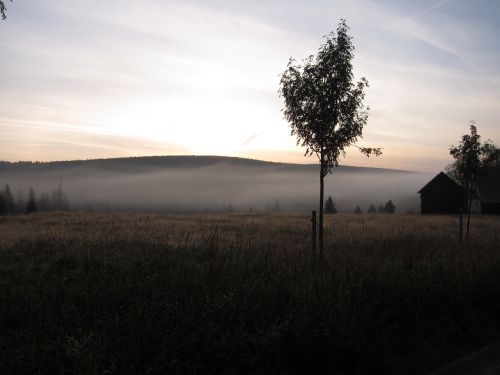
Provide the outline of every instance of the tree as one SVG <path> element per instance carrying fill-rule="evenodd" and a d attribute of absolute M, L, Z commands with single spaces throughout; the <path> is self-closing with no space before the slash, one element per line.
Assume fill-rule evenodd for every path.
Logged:
<path fill-rule="evenodd" d="M 392 199 L 385 203 L 384 210 L 385 213 L 394 214 L 395 212 L 396 206 L 393 204 Z"/>
<path fill-rule="evenodd" d="M 51 198 L 51 206 L 53 210 L 58 211 L 68 211 L 69 207 L 69 205 L 68 200 L 66 195 L 62 190 L 62 180 L 61 178 L 60 183 L 58 189 L 52 191 Z"/>
<path fill-rule="evenodd" d="M 477 131 L 476 122 L 470 121 L 470 134 L 463 135 L 458 146 L 451 146 L 449 150 L 450 154 L 456 160 L 447 167 L 448 174 L 458 182 L 465 191 L 465 202 L 467 210 L 467 221 L 466 238 L 469 239 L 470 217 L 471 205 L 473 194 L 476 189 L 476 178 L 486 167 L 500 165 L 500 151 L 489 139 L 485 143 L 481 143 L 481 138 Z M 461 218 L 463 213 L 461 209 Z"/>
<path fill-rule="evenodd" d="M 385 213 L 385 208 L 383 204 L 381 204 L 378 206 L 377 213 Z"/>
<path fill-rule="evenodd" d="M 354 83 L 352 60 L 354 47 L 348 33 L 349 29 L 345 20 L 341 20 L 336 33 L 332 32 L 326 37 L 326 41 L 320 47 L 316 56 L 311 56 L 303 61 L 303 65 L 297 65 L 294 59 L 290 59 L 288 66 L 281 78 L 279 94 L 284 98 L 285 107 L 283 111 L 285 119 L 290 123 L 291 135 L 297 136 L 297 144 L 306 147 L 305 156 L 317 155 L 320 163 L 319 241 L 319 253 L 323 256 L 323 221 L 324 179 L 338 163 L 340 155 L 345 156 L 346 148 L 355 144 L 362 135 L 363 128 L 367 122 L 369 109 L 364 107 L 363 100 L 365 96 L 364 91 L 368 84 L 364 76 L 359 82 Z M 381 154 L 381 148 L 357 147 L 367 156 Z"/>
<path fill-rule="evenodd" d="M 279 213 L 281 212 L 281 208 L 280 204 L 278 200 L 276 200 L 274 205 L 272 209 L 272 212 L 275 213 Z"/>
<path fill-rule="evenodd" d="M 52 204 L 49 195 L 45 193 L 40 194 L 40 198 L 37 206 L 40 211 L 51 211 L 52 209 Z"/>
<path fill-rule="evenodd" d="M 337 212 L 336 205 L 331 196 L 329 196 L 326 201 L 324 211 L 325 214 L 336 214 Z"/>
<path fill-rule="evenodd" d="M 20 214 L 25 213 L 26 209 L 26 202 L 25 197 L 22 191 L 23 190 L 18 190 L 16 197 L 16 203 L 15 212 Z"/>
<path fill-rule="evenodd" d="M 374 205 L 372 204 L 374 203 L 372 203 L 369 208 L 368 211 L 368 213 L 373 214 L 377 212 L 377 211 Z"/>
<path fill-rule="evenodd" d="M 356 206 L 355 211 L 353 211 L 357 214 L 362 214 L 362 211 L 359 206 Z"/>
<path fill-rule="evenodd" d="M 37 211 L 37 208 L 35 194 L 33 189 L 31 187 L 30 189 L 27 206 L 26 207 L 26 214 L 29 214 Z"/>
<path fill-rule="evenodd" d="M 10 186 L 6 184 L 4 192 L 4 198 L 5 210 L 7 214 L 11 214 L 15 212 L 15 201 L 11 191 Z"/>
<path fill-rule="evenodd" d="M 4 1 L 0 0 L 0 14 L 3 20 L 7 19 L 6 18 L 6 7 L 4 3 Z M 12 3 L 12 0 L 11 1 Z"/>
<path fill-rule="evenodd" d="M 5 203 L 3 194 L 0 191 L 0 216 L 5 214 L 6 212 L 5 207 Z"/>

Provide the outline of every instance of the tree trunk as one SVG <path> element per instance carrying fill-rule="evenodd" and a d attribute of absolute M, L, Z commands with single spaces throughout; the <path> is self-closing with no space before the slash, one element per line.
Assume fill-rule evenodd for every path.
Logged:
<path fill-rule="evenodd" d="M 468 245 L 469 239 L 469 232 L 470 224 L 471 206 L 472 198 L 471 194 L 471 190 L 469 187 L 468 200 L 468 207 L 467 220 L 466 237 L 466 241 Z"/>
<path fill-rule="evenodd" d="M 461 242 L 463 239 L 463 216 L 464 206 L 467 204 L 463 201 L 462 201 L 459 213 L 459 238 Z"/>
<path fill-rule="evenodd" d="M 323 174 L 324 168 L 324 155 L 322 150 L 321 153 L 321 157 L 320 164 L 321 162 L 320 171 L 320 196 L 319 219 L 319 254 L 320 258 L 323 258 L 324 243 L 323 240 L 323 221 L 324 199 L 324 172 Z"/>

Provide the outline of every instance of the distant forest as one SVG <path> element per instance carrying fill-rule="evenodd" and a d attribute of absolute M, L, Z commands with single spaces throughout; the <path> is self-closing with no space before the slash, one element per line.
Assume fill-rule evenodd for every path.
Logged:
<path fill-rule="evenodd" d="M 56 211 L 68 211 L 70 207 L 67 196 L 62 190 L 60 185 L 58 189 L 53 189 L 51 193 L 43 192 L 39 195 L 36 195 L 32 187 L 26 197 L 21 190 L 18 192 L 17 197 L 13 195 L 9 184 L 6 184 L 4 189 L 0 191 L 0 215 L 19 214 L 27 214 L 39 211 L 41 212 Z"/>

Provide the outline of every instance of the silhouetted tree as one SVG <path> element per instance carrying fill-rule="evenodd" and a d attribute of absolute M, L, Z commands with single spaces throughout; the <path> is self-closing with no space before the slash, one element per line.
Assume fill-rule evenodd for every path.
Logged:
<path fill-rule="evenodd" d="M 62 190 L 62 181 L 60 181 L 59 187 L 57 190 L 53 190 L 51 196 L 51 204 L 52 210 L 59 211 L 68 211 L 69 207 L 69 205 L 68 200 L 66 195 Z"/>
<path fill-rule="evenodd" d="M 320 257 L 323 253 L 323 219 L 324 197 L 324 177 L 337 165 L 340 155 L 344 156 L 346 147 L 353 145 L 362 135 L 362 130 L 368 119 L 368 109 L 363 106 L 364 90 L 368 85 L 367 79 L 363 78 L 355 84 L 353 80 L 352 63 L 354 46 L 348 33 L 349 29 L 344 19 L 340 21 L 336 35 L 332 32 L 326 37 L 326 41 L 320 47 L 316 57 L 312 56 L 304 60 L 303 65 L 296 65 L 295 60 L 290 59 L 287 70 L 282 74 L 279 91 L 285 102 L 284 115 L 291 125 L 291 134 L 297 136 L 297 144 L 306 147 L 305 156 L 316 154 L 320 162 L 319 243 Z M 357 147 L 367 156 L 373 154 L 377 156 L 381 154 L 381 148 L 369 148 Z"/>
<path fill-rule="evenodd" d="M 5 203 L 3 194 L 0 191 L 0 215 L 4 215 L 6 212 L 5 207 Z"/>
<path fill-rule="evenodd" d="M 326 201 L 324 211 L 325 214 L 336 214 L 337 212 L 336 205 L 331 196 L 329 196 Z"/>
<path fill-rule="evenodd" d="M 377 213 L 385 213 L 385 208 L 383 204 L 381 204 L 378 206 Z"/>
<path fill-rule="evenodd" d="M 5 4 L 3 0 L 0 0 L 0 14 L 3 20 L 7 19 L 6 18 L 6 9 L 7 11 Z M 12 3 L 12 0 L 11 1 Z"/>
<path fill-rule="evenodd" d="M 45 193 L 42 193 L 40 196 L 37 207 L 38 207 L 39 211 L 51 211 L 52 207 L 51 205 L 51 201 L 49 195 Z"/>
<path fill-rule="evenodd" d="M 30 190 L 28 198 L 28 202 L 26 208 L 26 214 L 29 214 L 37 211 L 36 200 L 34 191 L 31 187 Z"/>
<path fill-rule="evenodd" d="M 394 214 L 395 212 L 396 206 L 393 204 L 392 199 L 385 203 L 384 210 L 385 213 Z"/>
<path fill-rule="evenodd" d="M 275 213 L 279 213 L 281 212 L 281 208 L 280 204 L 278 200 L 276 200 L 274 205 L 272 209 L 272 212 Z"/>
<path fill-rule="evenodd" d="M 467 228 L 466 232 L 467 240 L 469 239 L 470 217 L 471 205 L 473 194 L 476 188 L 476 178 L 484 168 L 500 164 L 500 151 L 489 139 L 485 143 L 481 143 L 475 122 L 471 120 L 470 125 L 470 134 L 463 135 L 458 146 L 452 146 L 449 151 L 455 161 L 447 167 L 448 174 L 458 182 L 466 192 L 466 202 L 468 215 L 467 222 Z M 464 213 L 462 209 L 461 215 Z"/>
<path fill-rule="evenodd" d="M 355 210 L 353 211 L 357 214 L 362 214 L 362 211 L 359 206 L 356 206 Z"/>
<path fill-rule="evenodd" d="M 368 211 L 368 213 L 373 214 L 377 212 L 377 211 L 374 205 L 372 204 L 374 203 L 372 203 L 369 208 Z"/>
<path fill-rule="evenodd" d="M 15 212 L 20 213 L 20 214 L 25 213 L 26 207 L 26 202 L 24 194 L 23 194 L 22 190 L 18 190 L 16 197 L 16 205 Z"/>
<path fill-rule="evenodd" d="M 7 214 L 11 214 L 15 212 L 15 201 L 11 191 L 10 186 L 6 184 L 4 192 L 4 198 L 5 210 Z"/>

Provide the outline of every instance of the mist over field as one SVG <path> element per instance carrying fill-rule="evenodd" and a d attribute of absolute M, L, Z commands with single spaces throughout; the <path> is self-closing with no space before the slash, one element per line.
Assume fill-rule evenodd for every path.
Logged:
<path fill-rule="evenodd" d="M 222 211 L 231 205 L 236 212 L 269 211 L 278 201 L 282 212 L 306 212 L 317 207 L 319 192 L 319 171 L 317 165 L 304 165 L 273 163 L 247 159 L 220 157 L 168 156 L 43 163 L 0 163 L 0 185 L 9 184 L 15 197 L 25 199 L 31 186 L 37 195 L 57 189 L 61 178 L 63 191 L 67 194 L 71 209 L 168 211 L 179 212 Z M 417 192 L 430 178 L 431 174 L 393 170 L 339 166 L 325 179 L 325 198 L 332 195 L 340 212 L 352 212 L 357 205 L 365 212 L 371 203 L 377 206 L 391 199 L 399 212 L 419 210 L 419 198 Z"/>

